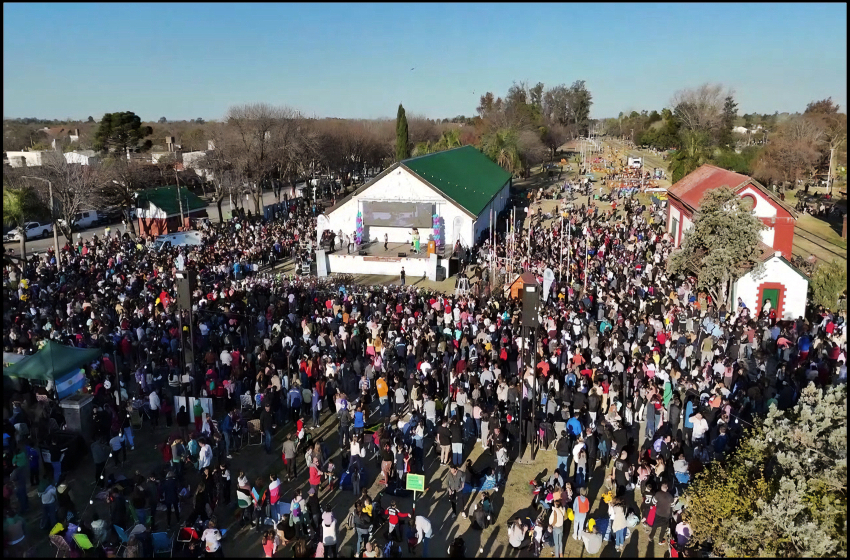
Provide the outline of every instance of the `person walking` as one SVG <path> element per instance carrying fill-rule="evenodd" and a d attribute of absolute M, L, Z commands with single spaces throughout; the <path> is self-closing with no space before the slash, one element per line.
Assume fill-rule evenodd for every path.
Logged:
<path fill-rule="evenodd" d="M 127 455 L 125 439 L 123 432 L 120 431 L 112 437 L 109 442 L 111 449 L 111 456 L 113 457 L 115 465 L 121 467 L 127 460 Z M 118 455 L 124 455 L 121 457 Z"/>
<path fill-rule="evenodd" d="M 550 513 L 549 522 L 552 531 L 554 546 L 554 553 L 557 558 L 560 558 L 563 551 L 563 539 L 564 525 L 566 514 L 565 510 L 560 499 L 555 501 Z"/>
<path fill-rule="evenodd" d="M 176 422 L 180 431 L 181 438 L 184 442 L 188 440 L 188 426 L 190 422 L 190 417 L 188 412 L 185 406 L 181 406 L 179 411 L 176 416 Z"/>
<path fill-rule="evenodd" d="M 625 547 L 625 537 L 627 529 L 627 525 L 625 507 L 625 501 L 621 498 L 615 498 L 611 504 L 612 510 L 613 508 L 612 530 L 615 536 L 616 552 L 622 552 Z"/>
<path fill-rule="evenodd" d="M 458 516 L 458 497 L 462 496 L 462 492 L 465 484 L 465 473 L 455 464 L 451 464 L 446 479 L 446 486 L 453 515 Z M 461 504 L 461 512 L 463 509 L 463 504 Z"/>
<path fill-rule="evenodd" d="M 261 413 L 260 418 L 261 429 L 264 435 L 264 446 L 267 454 L 272 454 L 272 436 L 273 416 L 270 411 L 270 406 L 266 405 L 263 412 Z"/>
<path fill-rule="evenodd" d="M 448 427 L 448 420 L 444 420 L 437 430 L 437 436 L 440 447 L 441 453 L 440 457 L 441 465 L 445 465 L 449 463 L 449 458 L 451 451 L 451 447 L 452 439 L 451 432 Z"/>
<path fill-rule="evenodd" d="M 660 530 L 659 541 L 659 546 L 665 544 L 665 540 L 669 527 L 670 519 L 672 516 L 672 509 L 675 499 L 668 491 L 668 484 L 662 481 L 659 491 L 654 494 L 653 499 L 653 503 L 656 507 L 655 517 L 650 535 L 650 543 L 655 537 L 656 533 Z"/>
<path fill-rule="evenodd" d="M 425 558 L 429 557 L 428 549 L 429 542 L 432 536 L 432 525 L 429 519 L 420 515 L 410 518 L 410 525 L 416 532 L 416 545 L 421 544 L 423 545 L 421 557 Z"/>
<path fill-rule="evenodd" d="M 321 535 L 321 542 L 324 546 L 326 558 L 337 558 L 337 521 L 332 512 L 330 511 L 326 511 L 322 514 Z"/>
<path fill-rule="evenodd" d="M 317 493 L 321 484 L 321 478 L 322 472 L 319 457 L 313 457 L 313 462 L 309 469 L 309 477 L 308 481 L 310 485 L 310 489 Z"/>
<path fill-rule="evenodd" d="M 54 486 L 58 485 L 62 470 L 62 451 L 55 436 L 53 436 L 48 447 L 50 457 L 50 461 L 53 472 L 53 484 Z"/>
<path fill-rule="evenodd" d="M 152 390 L 149 395 L 149 401 L 150 413 L 152 424 L 152 429 L 158 428 L 159 416 L 159 412 L 161 405 L 161 400 L 159 396 L 155 390 Z"/>
<path fill-rule="evenodd" d="M 38 494 L 41 499 L 42 505 L 42 511 L 41 528 L 49 530 L 57 523 L 57 493 L 56 488 L 52 483 L 47 480 L 42 480 Z"/>
<path fill-rule="evenodd" d="M 11 474 L 11 479 L 15 487 L 15 493 L 18 503 L 17 511 L 20 513 L 25 515 L 29 510 L 29 506 L 27 490 L 27 466 L 16 465 Z"/>
<path fill-rule="evenodd" d="M 587 486 L 580 488 L 579 495 L 575 497 L 573 504 L 573 509 L 574 515 L 572 537 L 573 539 L 578 540 L 581 532 L 584 528 L 585 520 L 590 508 L 590 501 L 587 497 Z"/>
<path fill-rule="evenodd" d="M 105 444 L 101 438 L 91 444 L 92 457 L 95 468 L 95 483 L 97 487 L 101 489 L 105 488 L 104 474 L 107 462 L 110 454 L 109 447 Z"/>
<path fill-rule="evenodd" d="M 221 541 L 222 537 L 221 533 L 217 527 L 214 520 L 208 520 L 207 527 L 202 534 L 201 537 L 205 544 L 205 549 L 207 557 L 222 557 L 224 556 L 220 541 Z"/>
<path fill-rule="evenodd" d="M 569 475 L 570 463 L 570 459 L 573 445 L 571 439 L 569 438 L 566 430 L 561 430 L 561 436 L 556 443 L 557 463 L 556 469 L 561 469 L 563 466 L 563 472 Z"/>
<path fill-rule="evenodd" d="M 268 491 L 269 517 L 276 523 L 280 522 L 281 513 L 280 509 L 282 488 L 281 487 L 281 483 L 278 477 L 275 473 L 270 473 L 269 478 L 270 479 Z"/>
<path fill-rule="evenodd" d="M 404 267 L 401 268 L 400 277 L 400 284 L 401 286 L 405 286 L 406 280 L 406 275 Z"/>
<path fill-rule="evenodd" d="M 454 464 L 462 464 L 463 460 L 463 439 L 462 428 L 456 416 L 452 421 L 450 426 L 451 438 L 451 444 L 452 460 Z"/>
<path fill-rule="evenodd" d="M 175 470 L 169 468 L 165 480 L 162 484 L 161 492 L 163 497 L 163 502 L 166 509 L 166 518 L 168 527 L 172 528 L 172 511 L 174 512 L 175 520 L 179 521 L 179 493 Z"/>
<path fill-rule="evenodd" d="M 369 536 L 372 526 L 371 519 L 367 513 L 363 511 L 363 507 L 362 503 L 359 499 L 355 504 L 355 508 L 353 522 L 357 537 L 355 553 L 360 553 L 361 551 L 362 544 L 369 541 Z"/>
<path fill-rule="evenodd" d="M 296 458 L 297 447 L 291 434 L 287 434 L 286 438 L 282 446 L 282 453 L 284 462 L 287 468 L 287 482 L 290 482 L 297 477 Z"/>

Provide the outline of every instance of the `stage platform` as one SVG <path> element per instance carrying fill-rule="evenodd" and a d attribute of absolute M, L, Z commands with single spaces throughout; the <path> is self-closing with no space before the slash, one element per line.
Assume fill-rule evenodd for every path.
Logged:
<path fill-rule="evenodd" d="M 413 252 L 409 243 L 389 243 L 385 251 L 383 243 L 375 242 L 362 246 L 349 254 L 346 247 L 338 248 L 333 252 L 326 252 L 325 257 L 327 261 L 327 273 L 333 273 L 399 276 L 403 267 L 408 278 L 420 278 L 424 276 L 432 280 L 436 278 L 436 270 L 427 251 L 427 245 L 423 245 L 419 254 Z M 436 266 L 446 267 L 446 275 L 449 276 L 449 259 L 442 254 L 438 254 Z M 405 256 L 398 256 L 403 252 Z"/>

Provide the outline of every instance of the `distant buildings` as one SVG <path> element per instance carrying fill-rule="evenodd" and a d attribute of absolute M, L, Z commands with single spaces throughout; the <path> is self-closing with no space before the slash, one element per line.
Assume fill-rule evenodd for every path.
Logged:
<path fill-rule="evenodd" d="M 51 150 L 31 151 L 12 151 L 6 152 L 6 158 L 10 166 L 15 168 L 28 167 L 36 167 L 60 162 L 63 156 L 67 163 L 73 163 L 83 165 L 93 165 L 99 163 L 100 159 L 95 151 L 91 150 L 77 150 L 69 152 L 63 152 L 52 149 Z"/>

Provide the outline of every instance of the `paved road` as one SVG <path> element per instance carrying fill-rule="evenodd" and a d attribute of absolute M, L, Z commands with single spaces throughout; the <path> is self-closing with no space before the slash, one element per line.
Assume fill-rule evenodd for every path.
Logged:
<path fill-rule="evenodd" d="M 630 148 L 626 143 L 613 139 L 606 139 L 602 142 L 620 152 L 639 154 L 645 161 L 645 169 L 650 170 L 656 168 L 661 168 L 667 173 L 669 179 L 669 161 L 664 161 L 660 155 L 656 155 L 654 152 L 647 150 L 642 150 L 635 148 Z M 662 180 L 658 183 L 663 187 L 668 187 L 671 185 L 669 180 Z"/>
<path fill-rule="evenodd" d="M 53 236 L 47 237 L 49 238 L 27 241 L 26 248 L 28 254 L 36 253 L 38 254 L 45 253 L 49 248 L 53 247 Z M 91 238 L 94 234 L 103 235 L 105 226 L 100 226 L 85 229 L 74 234 L 75 240 L 77 233 L 81 234 L 84 239 Z M 216 222 L 220 221 L 217 207 L 215 203 L 212 203 L 207 206 L 206 211 L 211 221 Z M 11 248 L 13 255 L 19 255 L 20 249 L 20 244 L 17 240 L 13 242 L 4 243 L 4 251 L 8 252 Z M 273 192 L 269 191 L 263 193 L 263 204 L 265 205 L 277 202 Z M 222 206 L 222 212 L 224 219 L 228 219 L 231 214 L 231 209 L 229 201 L 225 200 Z M 111 232 L 120 231 L 122 234 L 126 228 L 120 223 L 110 224 Z M 61 248 L 65 243 L 65 236 L 59 231 L 59 244 Z M 245 201 L 245 207 L 253 212 L 254 211 L 253 202 Z"/>

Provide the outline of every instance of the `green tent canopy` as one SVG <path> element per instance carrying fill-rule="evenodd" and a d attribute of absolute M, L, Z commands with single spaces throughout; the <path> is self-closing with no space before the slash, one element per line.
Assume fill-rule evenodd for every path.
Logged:
<path fill-rule="evenodd" d="M 77 348 L 62 345 L 53 341 L 48 341 L 43 348 L 36 353 L 4 369 L 4 376 L 24 378 L 38 380 L 54 380 L 59 379 L 77 369 L 99 359 L 102 355 L 102 350 L 95 348 Z"/>

